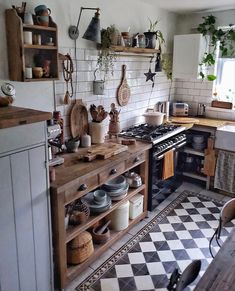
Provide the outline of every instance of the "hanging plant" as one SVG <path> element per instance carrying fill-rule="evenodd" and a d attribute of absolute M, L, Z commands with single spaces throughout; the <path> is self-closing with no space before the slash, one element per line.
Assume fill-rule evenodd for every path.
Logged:
<path fill-rule="evenodd" d="M 98 48 L 100 49 L 97 61 L 97 65 L 100 71 L 104 71 L 106 75 L 110 71 L 113 76 L 114 63 L 116 59 L 116 55 L 111 48 L 112 42 L 112 38 L 115 32 L 115 27 L 113 24 L 105 29 L 102 29 L 101 32 L 101 43 Z"/>
<path fill-rule="evenodd" d="M 202 33 L 203 36 L 209 36 L 209 52 L 205 52 L 201 63 L 199 64 L 200 68 L 200 72 L 199 74 L 203 80 L 204 79 L 207 78 L 207 80 L 212 81 L 216 79 L 216 75 L 210 74 L 206 75 L 203 69 L 204 67 L 208 68 L 214 66 L 216 61 L 216 57 L 217 47 L 219 50 L 219 54 L 223 57 L 230 57 L 234 56 L 235 52 L 235 32 L 233 24 L 229 24 L 228 29 L 223 30 L 216 25 L 216 17 L 212 15 L 208 15 L 210 16 L 202 17 L 205 21 L 197 27 L 198 32 Z"/>
<path fill-rule="evenodd" d="M 165 53 L 163 54 L 162 55 L 162 61 L 161 59 L 162 64 L 162 68 L 165 73 L 168 80 L 172 80 L 172 72 L 173 60 L 173 56 L 174 55 Z"/>

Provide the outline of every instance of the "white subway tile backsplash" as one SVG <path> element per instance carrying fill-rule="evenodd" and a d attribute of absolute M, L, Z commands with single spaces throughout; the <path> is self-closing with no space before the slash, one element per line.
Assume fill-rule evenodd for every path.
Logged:
<path fill-rule="evenodd" d="M 182 82 L 182 86 L 181 87 L 183 88 L 194 89 L 194 82 Z"/>
<path fill-rule="evenodd" d="M 200 90 L 198 89 L 188 89 L 188 95 L 192 95 L 195 96 L 200 95 Z"/>
<path fill-rule="evenodd" d="M 212 98 L 212 91 L 209 89 L 201 89 L 200 92 L 200 96 L 207 96 L 211 98 Z"/>
<path fill-rule="evenodd" d="M 153 108 L 157 102 L 168 100 L 169 94 L 173 95 L 178 85 L 182 85 L 181 81 L 171 84 L 171 81 L 168 80 L 163 72 L 158 72 L 155 77 L 154 82 L 154 87 L 152 87 L 153 83 L 150 81 L 146 82 L 146 77 L 144 73 L 148 72 L 149 66 L 149 57 L 129 56 L 118 56 L 114 64 L 114 70 L 113 75 L 109 72 L 105 77 L 105 95 L 93 95 L 93 89 L 94 71 L 97 67 L 97 61 L 98 51 L 94 49 L 82 49 L 78 48 L 76 52 L 77 56 L 77 60 L 75 60 L 75 53 L 74 48 L 65 47 L 60 50 L 62 54 L 70 53 L 71 56 L 74 62 L 74 68 L 77 63 L 77 79 L 76 77 L 76 73 L 73 74 L 73 82 L 75 94 L 74 92 L 73 103 L 64 106 L 63 101 L 66 88 L 62 73 L 60 73 L 61 80 L 55 82 L 55 95 L 57 110 L 60 110 L 65 120 L 64 128 L 65 138 L 70 138 L 69 117 L 76 96 L 76 99 L 82 99 L 88 110 L 91 104 L 100 105 L 101 103 L 108 112 L 110 109 L 110 104 L 115 103 L 120 111 L 120 119 L 121 129 L 144 121 L 142 115 L 148 107 Z M 128 105 L 121 108 L 118 104 L 116 95 L 117 93 L 117 88 L 120 86 L 122 73 L 122 65 L 126 63 L 127 69 L 127 81 L 131 91 L 131 96 Z M 105 74 L 97 72 L 97 80 L 102 80 Z M 183 90 L 184 94 L 188 94 L 188 91 Z"/>
<path fill-rule="evenodd" d="M 176 88 L 176 94 L 188 94 L 188 89 L 184 88 Z"/>

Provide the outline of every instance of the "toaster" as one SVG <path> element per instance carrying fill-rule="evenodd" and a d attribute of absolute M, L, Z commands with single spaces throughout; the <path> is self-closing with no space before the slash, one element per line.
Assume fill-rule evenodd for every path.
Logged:
<path fill-rule="evenodd" d="M 173 103 L 172 111 L 172 115 L 175 116 L 188 116 L 189 107 L 187 103 Z"/>

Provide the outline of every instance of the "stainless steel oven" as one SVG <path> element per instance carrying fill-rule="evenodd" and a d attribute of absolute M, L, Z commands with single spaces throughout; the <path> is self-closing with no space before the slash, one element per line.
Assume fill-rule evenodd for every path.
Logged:
<path fill-rule="evenodd" d="M 181 182 L 181 177 L 177 173 L 178 152 L 180 148 L 182 148 L 186 143 L 186 136 L 184 133 L 180 133 L 163 141 L 163 142 L 154 145 L 150 151 L 149 164 L 149 177 L 148 200 L 148 210 L 150 211 L 155 208 L 173 192 L 180 186 Z M 166 180 L 162 180 L 163 172 L 164 157 L 168 150 L 173 150 L 174 175 Z"/>

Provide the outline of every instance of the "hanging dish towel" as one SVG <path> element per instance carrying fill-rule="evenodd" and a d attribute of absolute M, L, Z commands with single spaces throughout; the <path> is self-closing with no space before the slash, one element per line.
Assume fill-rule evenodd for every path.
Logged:
<path fill-rule="evenodd" d="M 220 150 L 218 156 L 216 165 L 215 178 L 214 183 L 214 187 L 231 193 L 235 193 L 235 153 Z"/>
<path fill-rule="evenodd" d="M 164 180 L 170 177 L 174 176 L 174 151 L 172 150 L 170 150 L 168 151 L 164 154 L 163 171 L 162 178 Z"/>

